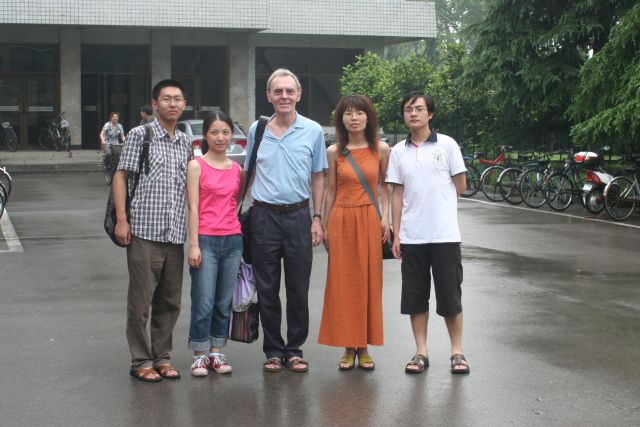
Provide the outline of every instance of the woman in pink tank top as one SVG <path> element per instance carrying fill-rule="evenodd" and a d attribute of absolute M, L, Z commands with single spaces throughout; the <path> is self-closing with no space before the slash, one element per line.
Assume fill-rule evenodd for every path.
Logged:
<path fill-rule="evenodd" d="M 232 370 L 223 352 L 227 340 L 231 310 L 231 301 L 241 260 L 242 250 L 241 228 L 236 212 L 239 189 L 241 181 L 241 167 L 225 155 L 233 133 L 233 121 L 222 112 L 213 112 L 205 116 L 203 122 L 203 144 L 209 145 L 205 155 L 189 162 L 187 173 L 188 225 L 189 239 L 188 263 L 190 267 L 192 303 L 188 347 L 195 352 L 191 371 L 193 376 L 207 376 L 209 369 L 219 373 L 228 373 Z"/>

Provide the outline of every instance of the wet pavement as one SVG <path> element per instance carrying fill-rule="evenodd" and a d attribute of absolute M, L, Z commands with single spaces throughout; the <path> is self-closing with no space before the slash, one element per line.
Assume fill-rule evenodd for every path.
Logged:
<path fill-rule="evenodd" d="M 376 361 L 376 371 L 338 371 L 336 364 L 342 350 L 317 344 L 327 258 L 323 248 L 315 249 L 310 296 L 310 337 L 304 351 L 312 366 L 308 374 L 262 372 L 261 340 L 252 344 L 230 343 L 226 352 L 234 368 L 233 374 L 194 378 L 189 375 L 190 353 L 186 347 L 190 305 L 188 272 L 184 271 L 183 310 L 174 334 L 174 360 L 185 376 L 175 383 L 143 384 L 127 376 L 129 355 L 124 332 L 127 277 L 124 251 L 111 244 L 101 229 L 107 190 L 101 174 L 22 174 L 14 179 L 14 190 L 8 209 L 10 221 L 21 244 L 0 237 L 0 426 L 76 426 L 309 425 L 313 426 L 466 425 L 640 425 L 640 279 L 638 214 L 627 226 L 582 218 L 579 209 L 562 215 L 486 203 L 479 198 L 460 201 L 459 217 L 463 239 L 463 303 L 465 316 L 464 349 L 472 368 L 469 376 L 452 376 L 448 370 L 449 344 L 443 320 L 432 315 L 429 333 L 430 366 L 423 375 L 405 375 L 403 367 L 414 351 L 408 318 L 400 314 L 400 262 L 384 261 L 385 346 L 370 349 Z"/>

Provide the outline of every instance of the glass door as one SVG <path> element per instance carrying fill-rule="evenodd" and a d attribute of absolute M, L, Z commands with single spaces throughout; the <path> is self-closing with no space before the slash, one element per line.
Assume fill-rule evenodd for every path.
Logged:
<path fill-rule="evenodd" d="M 40 130 L 46 128 L 47 124 L 46 121 L 54 119 L 58 116 L 57 78 L 50 76 L 25 76 L 25 91 L 26 107 L 23 112 L 23 120 L 27 130 L 26 140 L 31 149 L 38 145 L 37 138 Z"/>
<path fill-rule="evenodd" d="M 148 78 L 146 74 L 130 74 L 126 75 L 112 74 L 82 74 L 82 129 L 83 135 L 82 144 L 83 148 L 99 148 L 99 134 L 104 124 L 108 121 L 108 117 L 111 112 L 117 112 L 126 133 L 132 128 L 138 125 L 140 120 L 139 107 L 150 103 L 148 94 L 147 85 Z"/>
<path fill-rule="evenodd" d="M 18 137 L 18 145 L 22 145 L 23 138 L 27 132 L 22 132 L 21 119 L 21 83 L 22 77 L 6 76 L 0 75 L 0 122 L 10 122 Z M 4 150 L 6 147 L 0 143 L 0 150 Z"/>
<path fill-rule="evenodd" d="M 50 75 L 22 75 L 20 76 L 0 76 L 0 122 L 9 121 L 18 137 L 18 148 L 25 148 L 32 149 L 38 146 L 37 138 L 41 129 L 46 127 L 46 120 L 55 118 L 57 114 L 58 97 L 57 82 L 57 77 Z"/>

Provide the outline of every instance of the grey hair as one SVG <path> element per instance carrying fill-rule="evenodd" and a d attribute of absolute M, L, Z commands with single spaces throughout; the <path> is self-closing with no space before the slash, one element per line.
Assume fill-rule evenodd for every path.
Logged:
<path fill-rule="evenodd" d="M 279 68 L 274 71 L 269 78 L 267 82 L 267 92 L 271 91 L 270 90 L 272 81 L 276 78 L 286 76 L 293 78 L 296 84 L 298 92 L 301 90 L 301 86 L 299 80 L 295 74 L 289 70 L 284 68 Z"/>

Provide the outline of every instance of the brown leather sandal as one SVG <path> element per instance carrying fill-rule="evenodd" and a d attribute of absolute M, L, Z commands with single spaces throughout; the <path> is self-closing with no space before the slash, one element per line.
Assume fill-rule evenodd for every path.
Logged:
<path fill-rule="evenodd" d="M 179 370 L 175 368 L 170 364 L 166 363 L 167 364 L 162 364 L 155 367 L 158 372 L 162 378 L 169 379 L 179 379 L 181 378 L 181 374 Z M 175 374 L 170 374 L 171 371 L 175 372 Z"/>
<path fill-rule="evenodd" d="M 428 357 L 421 354 L 417 354 L 405 365 L 405 373 L 421 373 L 429 366 L 429 362 Z"/>
<path fill-rule="evenodd" d="M 452 355 L 450 359 L 451 363 L 451 374 L 466 374 L 470 372 L 470 368 L 468 363 L 466 359 L 463 354 L 456 353 Z M 456 368 L 460 366 L 462 368 Z"/>
<path fill-rule="evenodd" d="M 309 365 L 308 361 L 296 356 L 287 359 L 286 364 L 289 370 L 299 373 L 307 372 L 309 369 Z"/>
<path fill-rule="evenodd" d="M 130 371 L 130 376 L 140 381 L 145 382 L 157 382 L 162 381 L 162 376 L 156 376 L 160 374 L 153 368 L 141 368 L 136 370 L 132 369 Z"/>
<path fill-rule="evenodd" d="M 283 368 L 282 359 L 278 357 L 273 357 L 268 359 L 263 363 L 263 367 L 264 371 L 269 372 L 279 372 L 283 370 Z M 276 367 L 271 367 L 268 365 L 273 365 Z"/>

